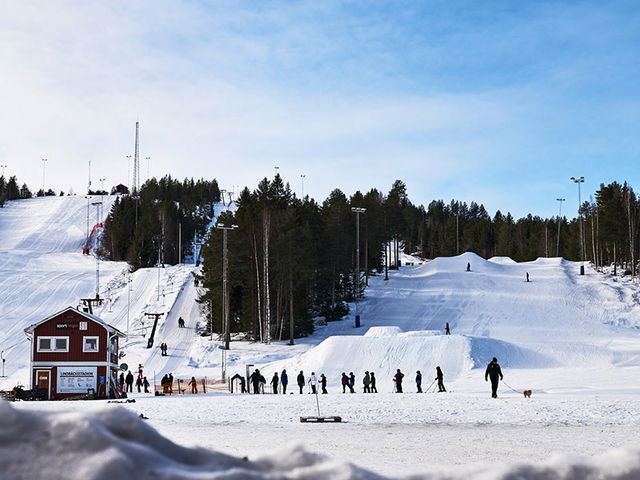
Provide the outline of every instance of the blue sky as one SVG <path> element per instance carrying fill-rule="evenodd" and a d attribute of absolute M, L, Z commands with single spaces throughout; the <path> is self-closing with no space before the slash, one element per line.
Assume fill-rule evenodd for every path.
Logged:
<path fill-rule="evenodd" d="M 81 193 L 86 188 L 88 159 L 92 161 L 94 186 L 103 176 L 108 184 L 127 181 L 135 120 L 141 120 L 141 155 L 153 175 L 217 177 L 224 188 L 253 187 L 261 177 L 273 175 L 275 165 L 298 193 L 305 173 L 305 192 L 321 200 L 335 187 L 348 192 L 376 187 L 386 192 L 395 178 L 404 180 L 414 203 L 453 198 L 484 203 L 488 210 L 549 216 L 557 213 L 556 197 L 567 197 L 566 213 L 577 207 L 577 191 L 569 176 L 585 175 L 585 198 L 602 182 L 626 180 L 640 189 L 637 162 L 640 151 L 640 2 L 544 1 L 271 2 L 135 2 L 0 1 L 0 163 L 36 188 L 42 184 L 42 158 L 47 157 L 46 186 Z M 145 179 L 148 167 L 143 159 L 141 174 Z"/>

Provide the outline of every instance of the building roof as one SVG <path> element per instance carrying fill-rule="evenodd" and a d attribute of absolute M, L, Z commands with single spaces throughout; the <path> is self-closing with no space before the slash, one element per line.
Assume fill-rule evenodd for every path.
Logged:
<path fill-rule="evenodd" d="M 81 311 L 76 308 L 69 306 L 58 312 L 24 329 L 27 334 L 32 334 L 35 328 L 41 324 L 46 322 L 57 316 L 62 314 L 68 311 L 72 311 L 93 321 L 100 324 L 109 332 L 117 335 L 121 337 L 127 336 L 122 332 L 114 327 L 108 324 L 100 318 L 94 315 L 87 312 Z"/>

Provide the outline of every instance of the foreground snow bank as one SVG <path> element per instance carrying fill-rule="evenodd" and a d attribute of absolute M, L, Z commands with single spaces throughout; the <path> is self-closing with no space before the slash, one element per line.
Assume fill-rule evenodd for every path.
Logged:
<path fill-rule="evenodd" d="M 291 448 L 250 460 L 199 448 L 187 448 L 179 446 L 160 435 L 143 420 L 123 408 L 102 408 L 91 411 L 57 412 L 44 412 L 19 410 L 4 402 L 0 402 L 0 464 L 2 468 L 1 478 L 6 479 L 179 479 L 351 479 L 374 480 L 383 478 L 348 464 L 333 461 L 322 455 L 311 453 L 300 447 Z M 472 471 L 459 469 L 445 473 L 437 472 L 408 478 L 429 480 L 460 479 L 500 480 L 515 479 L 545 480 L 624 479 L 640 478 L 640 449 L 618 449 L 590 459 L 557 456 L 545 464 L 508 466 Z M 216 436 L 216 427 L 212 424 L 210 434 Z"/>

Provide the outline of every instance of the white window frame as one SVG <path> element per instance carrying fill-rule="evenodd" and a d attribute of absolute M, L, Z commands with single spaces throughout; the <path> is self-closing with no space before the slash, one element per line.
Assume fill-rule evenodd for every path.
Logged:
<path fill-rule="evenodd" d="M 37 353 L 52 353 L 65 352 L 69 352 L 69 336 L 39 336 L 37 343 Z M 60 339 L 66 339 L 66 349 L 56 349 L 56 340 Z M 51 342 L 51 349 L 42 349 L 40 345 L 41 345 L 41 339 L 49 339 Z"/>
<path fill-rule="evenodd" d="M 100 337 L 98 336 L 83 336 L 83 353 L 95 353 L 99 352 L 99 343 Z M 89 339 L 95 339 L 96 341 L 96 349 L 94 350 L 89 350 L 85 347 L 87 347 L 86 340 Z"/>

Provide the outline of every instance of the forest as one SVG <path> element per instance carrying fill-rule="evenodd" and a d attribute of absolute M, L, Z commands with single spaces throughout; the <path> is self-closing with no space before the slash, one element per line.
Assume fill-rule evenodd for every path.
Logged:
<path fill-rule="evenodd" d="M 600 186 L 593 199 L 582 203 L 579 217 L 569 219 L 564 216 L 545 218 L 531 215 L 515 220 L 510 213 L 496 212 L 492 218 L 481 203 L 434 200 L 426 207 L 413 204 L 408 197 L 405 184 L 397 179 L 386 194 L 374 188 L 365 193 L 357 192 L 349 196 L 336 188 L 321 204 L 308 197 L 299 199 L 278 174 L 272 180 L 264 178 L 252 192 L 246 187 L 237 199 L 235 212 L 223 212 L 217 223 L 236 228 L 227 230 L 230 331 L 242 334 L 253 340 L 268 343 L 275 339 L 290 339 L 311 334 L 316 323 L 338 320 L 348 313 L 348 303 L 354 300 L 356 280 L 356 215 L 351 208 L 366 208 L 360 215 L 360 277 L 363 285 L 371 275 L 385 275 L 388 269 L 403 268 L 390 261 L 398 256 L 393 253 L 399 250 L 429 259 L 471 251 L 486 258 L 494 256 L 508 256 L 519 262 L 544 257 L 561 256 L 568 259 L 589 261 L 597 268 L 608 265 L 624 274 L 636 275 L 638 252 L 637 242 L 639 203 L 630 185 L 615 182 Z M 209 329 L 220 332 L 222 328 L 222 230 L 212 229 L 202 251 L 204 265 L 200 279 L 205 290 L 200 300 L 209 312 Z"/>

